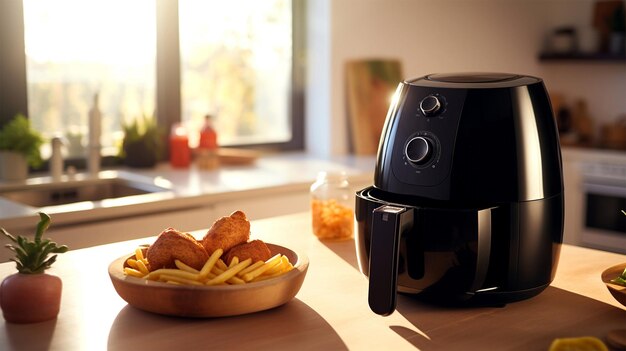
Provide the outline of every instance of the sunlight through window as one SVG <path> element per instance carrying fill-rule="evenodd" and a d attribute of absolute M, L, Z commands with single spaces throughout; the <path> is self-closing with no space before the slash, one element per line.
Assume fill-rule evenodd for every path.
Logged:
<path fill-rule="evenodd" d="M 25 42 L 27 61 L 27 71 L 29 115 L 34 127 L 48 136 L 59 134 L 65 135 L 70 143 L 79 143 L 69 148 L 77 153 L 86 140 L 88 114 L 94 94 L 98 93 L 102 120 L 102 147 L 112 147 L 120 137 L 122 121 L 146 114 L 153 115 L 155 106 L 155 63 L 156 17 L 154 0 L 137 0 L 131 1 L 117 0 L 95 1 L 67 0 L 24 0 Z"/>
<path fill-rule="evenodd" d="M 198 128 L 207 113 L 214 115 L 221 144 L 244 144 L 288 141 L 291 137 L 290 108 L 291 69 L 292 65 L 292 1 L 283 0 L 261 1 L 254 0 L 210 1 L 179 0 L 179 5 L 182 84 L 182 119 Z"/>
<path fill-rule="evenodd" d="M 181 87 L 171 87 L 171 92 L 181 91 L 181 116 L 167 117 L 175 123 L 182 122 L 190 132 L 191 147 L 207 115 L 212 114 L 220 145 L 275 144 L 291 142 L 293 138 L 293 109 L 299 109 L 300 104 L 294 103 L 293 60 L 293 1 L 289 0 L 178 1 L 178 23 L 180 48 L 168 48 L 168 52 L 180 52 L 180 67 L 156 66 L 157 0 L 23 0 L 28 94 L 28 114 L 34 127 L 48 137 L 59 135 L 66 137 L 70 157 L 83 158 L 87 135 L 88 115 L 95 93 L 99 96 L 99 107 L 102 114 L 102 137 L 103 155 L 116 155 L 122 136 L 122 123 L 144 116 L 153 116 L 163 101 L 156 102 L 157 71 L 180 74 Z M 159 17 L 160 24 L 176 22 L 175 11 Z"/>

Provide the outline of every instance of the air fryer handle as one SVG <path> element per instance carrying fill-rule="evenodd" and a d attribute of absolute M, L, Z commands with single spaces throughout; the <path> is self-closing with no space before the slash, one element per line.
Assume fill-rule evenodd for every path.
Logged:
<path fill-rule="evenodd" d="M 403 232 L 413 227 L 413 209 L 393 206 L 385 205 L 374 209 L 372 216 L 372 224 L 369 261 L 369 291 L 368 302 L 372 311 L 380 315 L 387 316 L 394 312 L 396 306 L 397 284 L 400 238 Z"/>

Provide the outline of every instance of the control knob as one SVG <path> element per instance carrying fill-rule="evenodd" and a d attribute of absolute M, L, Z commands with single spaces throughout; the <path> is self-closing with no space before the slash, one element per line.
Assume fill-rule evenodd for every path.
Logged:
<path fill-rule="evenodd" d="M 425 164 L 430 160 L 433 153 L 433 143 L 428 137 L 418 136 L 413 138 L 406 144 L 405 151 L 405 155 L 408 160 L 412 163 L 417 165 L 421 165 Z"/>
<path fill-rule="evenodd" d="M 442 106 L 441 102 L 437 96 L 433 95 L 428 95 L 421 101 L 419 107 L 424 116 L 432 116 L 439 112 Z"/>

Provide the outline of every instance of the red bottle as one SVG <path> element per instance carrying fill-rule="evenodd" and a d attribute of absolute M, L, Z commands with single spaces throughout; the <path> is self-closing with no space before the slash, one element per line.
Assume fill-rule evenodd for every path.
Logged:
<path fill-rule="evenodd" d="M 170 163 L 172 167 L 179 168 L 185 168 L 189 166 L 191 161 L 191 155 L 188 141 L 188 137 L 186 129 L 182 125 L 178 124 L 174 124 L 171 131 L 170 138 Z"/>
<path fill-rule="evenodd" d="M 212 119 L 211 115 L 205 115 L 205 122 L 200 134 L 199 149 L 214 150 L 218 148 L 217 139 L 217 134 L 212 124 Z"/>
<path fill-rule="evenodd" d="M 217 153 L 218 146 L 217 141 L 217 134 L 212 124 L 212 118 L 210 115 L 206 115 L 204 125 L 200 132 L 199 142 L 197 152 L 197 164 L 200 169 L 213 169 L 219 166 L 219 159 Z"/>

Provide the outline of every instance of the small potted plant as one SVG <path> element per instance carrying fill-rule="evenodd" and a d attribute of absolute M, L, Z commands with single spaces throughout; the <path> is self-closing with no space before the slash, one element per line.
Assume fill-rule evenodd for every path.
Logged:
<path fill-rule="evenodd" d="M 42 240 L 42 236 L 49 226 L 51 219 L 47 214 L 39 212 L 40 220 L 37 226 L 34 241 L 22 236 L 15 237 L 7 232 L 4 228 L 0 228 L 0 232 L 10 239 L 14 243 L 5 245 L 16 254 L 11 260 L 15 262 L 18 272 L 5 278 L 0 285 L 0 307 L 7 322 L 18 323 L 31 323 L 40 322 L 56 318 L 60 308 L 62 282 L 59 277 L 44 273 L 56 260 L 57 254 L 66 252 L 69 248 L 64 245 L 59 246 L 49 239 Z"/>
<path fill-rule="evenodd" d="M 131 167 L 146 168 L 154 166 L 160 158 L 163 148 L 163 132 L 158 126 L 154 118 L 144 117 L 138 118 L 127 124 L 123 124 L 124 137 L 120 154 L 125 164 Z"/>
<path fill-rule="evenodd" d="M 42 136 L 36 131 L 32 129 L 28 119 L 23 114 L 17 114 L 13 119 L 0 129 L 0 179 L 5 180 L 22 180 L 26 178 L 28 174 L 28 166 L 37 167 L 42 163 L 40 152 L 40 147 L 43 142 Z"/>

